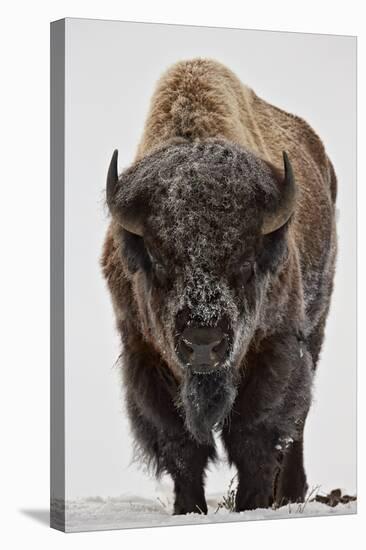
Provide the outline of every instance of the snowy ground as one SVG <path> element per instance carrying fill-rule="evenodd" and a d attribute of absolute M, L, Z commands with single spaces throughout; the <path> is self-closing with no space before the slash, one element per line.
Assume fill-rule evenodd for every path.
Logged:
<path fill-rule="evenodd" d="M 126 495 L 128 496 L 103 498 L 99 497 L 92 497 L 72 500 L 66 503 L 66 531 L 73 532 L 91 530 L 100 530 L 145 527 L 212 523 L 300 517 L 352 514 L 357 512 L 357 502 L 351 502 L 344 504 L 339 504 L 333 508 L 318 502 L 309 502 L 300 505 L 296 504 L 285 506 L 276 510 L 268 509 L 261 509 L 239 513 L 231 512 L 223 508 L 218 508 L 218 503 L 222 501 L 222 495 L 213 495 L 207 498 L 209 511 L 207 515 L 193 514 L 182 516 L 173 516 L 171 499 L 165 495 L 157 496 L 156 500 Z"/>

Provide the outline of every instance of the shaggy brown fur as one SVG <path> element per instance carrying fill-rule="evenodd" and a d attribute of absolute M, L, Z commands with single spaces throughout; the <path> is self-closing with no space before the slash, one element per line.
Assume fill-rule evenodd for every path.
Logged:
<path fill-rule="evenodd" d="M 336 251 L 334 206 L 337 188 L 335 173 L 318 136 L 304 120 L 268 104 L 240 82 L 230 70 L 213 60 L 196 59 L 175 64 L 162 77 L 153 96 L 144 132 L 133 166 L 121 175 L 118 190 L 109 204 L 113 216 L 104 245 L 102 267 L 110 290 L 124 349 L 123 369 L 129 413 L 136 440 L 144 456 L 155 464 L 157 472 L 168 471 L 175 481 L 175 514 L 207 509 L 203 489 L 205 466 L 216 455 L 210 432 L 219 425 L 230 461 L 238 467 L 239 483 L 236 504 L 238 510 L 270 505 L 274 498 L 279 502 L 303 499 L 307 484 L 303 467 L 303 427 L 310 404 L 311 379 L 320 351 L 332 289 Z M 231 337 L 227 365 L 215 375 L 198 376 L 183 368 L 177 356 L 175 339 L 190 322 L 223 328 Z M 276 187 L 283 170 L 282 151 L 288 152 L 298 189 L 295 211 L 290 222 L 270 235 L 261 236 L 260 230 L 266 203 L 275 201 Z M 143 238 L 121 227 L 121 213 L 128 208 L 130 217 L 145 225 Z M 255 265 L 255 284 L 242 270 L 243 257 L 234 259 L 241 245 Z M 232 260 L 234 266 L 235 278 L 226 274 Z M 249 281 L 242 287 L 241 275 Z M 206 182 L 197 188 L 196 181 Z"/>

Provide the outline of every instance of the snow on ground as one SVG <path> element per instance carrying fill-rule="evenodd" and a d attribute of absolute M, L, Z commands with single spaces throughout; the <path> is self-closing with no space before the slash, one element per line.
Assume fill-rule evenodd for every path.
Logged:
<path fill-rule="evenodd" d="M 300 505 L 292 504 L 275 510 L 271 509 L 260 509 L 239 513 L 230 512 L 224 508 L 218 509 L 218 504 L 222 499 L 222 495 L 213 495 L 207 498 L 209 511 L 206 516 L 199 514 L 192 514 L 181 516 L 172 516 L 172 501 L 165 496 L 156 498 L 156 500 L 127 495 L 119 497 L 91 497 L 72 500 L 66 503 L 66 532 L 74 532 L 92 530 L 99 530 L 146 527 L 229 522 L 300 517 L 355 514 L 357 510 L 357 502 L 352 502 L 345 504 L 339 504 L 333 508 L 317 502 L 309 502 Z"/>

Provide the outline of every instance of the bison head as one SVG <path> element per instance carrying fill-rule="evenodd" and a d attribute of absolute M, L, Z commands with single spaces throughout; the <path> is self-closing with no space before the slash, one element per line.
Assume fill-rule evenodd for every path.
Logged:
<path fill-rule="evenodd" d="M 132 285 L 139 312 L 139 320 L 144 337 L 150 340 L 182 383 L 181 398 L 188 428 L 200 441 L 208 438 L 212 428 L 223 420 L 231 408 L 235 395 L 236 374 L 256 329 L 269 279 L 275 274 L 287 250 L 286 237 L 287 223 L 294 210 L 296 192 L 291 166 L 284 152 L 284 174 L 245 149 L 221 139 L 192 142 L 177 140 L 151 153 L 118 176 L 116 150 L 112 158 L 107 179 L 107 202 L 115 223 L 123 265 Z"/>

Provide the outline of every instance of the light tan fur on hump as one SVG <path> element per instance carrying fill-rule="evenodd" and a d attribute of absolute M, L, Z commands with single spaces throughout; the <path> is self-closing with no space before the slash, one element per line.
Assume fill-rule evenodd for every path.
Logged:
<path fill-rule="evenodd" d="M 198 58 L 192 60 L 180 61 L 168 69 L 161 77 L 152 96 L 150 107 L 142 138 L 137 151 L 137 158 L 141 158 L 151 150 L 173 138 L 180 137 L 192 140 L 196 138 L 203 139 L 210 137 L 222 137 L 246 147 L 266 159 L 278 165 L 282 165 L 282 149 L 286 149 L 291 154 L 292 150 L 300 147 L 321 166 L 327 167 L 327 160 L 322 142 L 311 127 L 302 119 L 271 105 L 259 97 L 248 87 L 242 83 L 233 72 L 219 62 L 209 59 Z"/>

